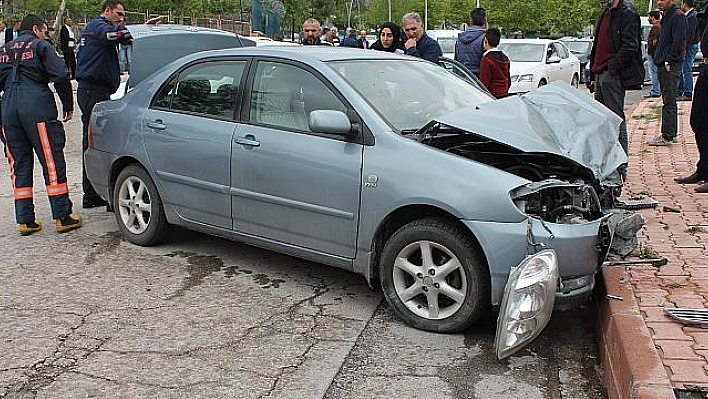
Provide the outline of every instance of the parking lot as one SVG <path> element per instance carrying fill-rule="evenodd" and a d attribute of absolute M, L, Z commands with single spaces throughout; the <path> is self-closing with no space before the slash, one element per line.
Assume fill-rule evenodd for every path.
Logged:
<path fill-rule="evenodd" d="M 13 398 L 134 398 L 138 397 L 339 398 L 424 397 L 447 398 L 598 398 L 604 395 L 599 374 L 592 308 L 556 314 L 545 331 L 534 344 L 503 362 L 496 361 L 493 349 L 495 315 L 488 315 L 481 324 L 463 334 L 445 335 L 418 331 L 398 320 L 383 299 L 379 286 L 371 289 L 359 275 L 209 236 L 174 228 L 165 245 L 146 249 L 125 242 L 119 234 L 114 215 L 99 208 L 84 211 L 85 227 L 62 236 L 54 231 L 38 166 L 35 175 L 35 201 L 39 218 L 45 222 L 45 230 L 28 237 L 19 237 L 14 221 L 12 188 L 6 161 L 0 167 L 0 239 L 3 257 L 0 286 L 0 397 Z M 72 200 L 80 205 L 80 123 L 77 118 L 66 125 L 68 174 Z"/>

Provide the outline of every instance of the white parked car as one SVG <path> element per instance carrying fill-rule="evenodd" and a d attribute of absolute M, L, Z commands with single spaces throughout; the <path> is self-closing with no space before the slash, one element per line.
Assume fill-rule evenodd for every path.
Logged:
<path fill-rule="evenodd" d="M 511 61 L 510 69 L 511 81 L 510 93 L 525 93 L 554 81 L 564 81 L 577 88 L 580 80 L 580 60 L 570 52 L 564 44 L 557 40 L 541 39 L 503 39 L 498 47 L 505 52 Z"/>
<path fill-rule="evenodd" d="M 425 32 L 432 38 L 436 40 L 440 44 L 444 57 L 454 59 L 455 47 L 456 43 L 458 39 L 458 34 L 463 31 L 457 30 L 429 30 Z"/>

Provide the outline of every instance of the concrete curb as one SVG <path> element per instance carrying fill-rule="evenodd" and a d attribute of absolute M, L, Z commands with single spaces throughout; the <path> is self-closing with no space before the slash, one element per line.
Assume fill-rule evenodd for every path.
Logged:
<path fill-rule="evenodd" d="M 675 397 L 671 383 L 639 308 L 629 281 L 629 275 L 623 266 L 602 267 L 601 282 L 598 287 L 596 301 L 597 307 L 599 348 L 603 379 L 608 392 L 609 399 L 667 399 Z M 622 300 L 608 299 L 606 294 L 621 297 Z"/>

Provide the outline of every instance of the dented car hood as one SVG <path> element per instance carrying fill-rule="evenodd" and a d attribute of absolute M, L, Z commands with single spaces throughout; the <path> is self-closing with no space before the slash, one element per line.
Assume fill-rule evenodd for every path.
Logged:
<path fill-rule="evenodd" d="M 563 157 L 588 170 L 601 182 L 607 181 L 620 165 L 627 162 L 627 157 L 618 141 L 619 127 L 622 120 L 607 108 L 586 94 L 562 82 L 555 82 L 521 96 L 512 96 L 463 109 L 438 117 L 435 121 L 499 143 L 527 153 L 545 153 Z"/>

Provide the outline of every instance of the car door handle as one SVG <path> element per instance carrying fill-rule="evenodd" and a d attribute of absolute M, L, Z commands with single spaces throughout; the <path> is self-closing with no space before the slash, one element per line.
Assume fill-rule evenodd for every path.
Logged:
<path fill-rule="evenodd" d="M 147 125 L 150 128 L 158 130 L 165 130 L 167 125 L 163 124 L 162 120 L 159 119 L 152 122 L 148 122 Z"/>
<path fill-rule="evenodd" d="M 256 147 L 260 146 L 260 142 L 256 140 L 254 136 L 249 134 L 243 137 L 235 137 L 234 142 L 245 146 L 249 146 Z"/>

